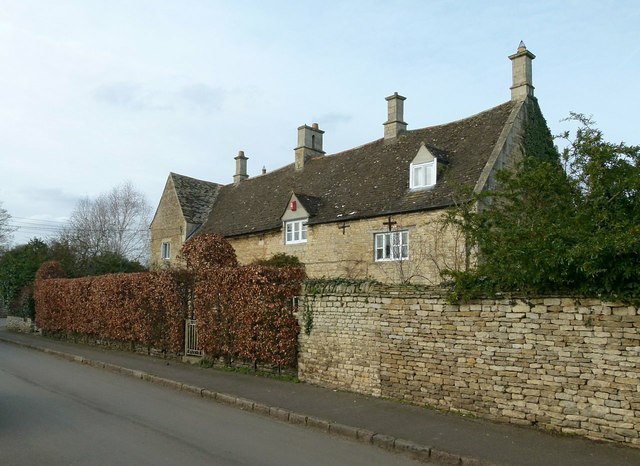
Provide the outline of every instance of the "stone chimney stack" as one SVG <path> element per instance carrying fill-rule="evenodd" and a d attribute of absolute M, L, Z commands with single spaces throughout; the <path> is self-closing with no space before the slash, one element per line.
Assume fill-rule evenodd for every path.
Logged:
<path fill-rule="evenodd" d="M 304 167 L 305 163 L 309 158 L 322 156 L 326 153 L 323 150 L 323 137 L 324 131 L 320 130 L 317 123 L 313 123 L 311 127 L 305 125 L 298 127 L 298 143 L 295 149 L 295 166 L 296 170 L 300 170 Z"/>
<path fill-rule="evenodd" d="M 384 124 L 384 140 L 391 140 L 398 137 L 401 132 L 405 131 L 407 127 L 407 123 L 403 121 L 404 101 L 407 99 L 396 92 L 392 95 L 385 98 L 388 103 L 388 119 Z"/>
<path fill-rule="evenodd" d="M 236 172 L 233 178 L 234 184 L 237 184 L 249 177 L 247 173 L 247 162 L 248 158 L 245 156 L 244 151 L 239 151 L 237 156 L 234 158 L 236 161 Z"/>
<path fill-rule="evenodd" d="M 535 59 L 535 55 L 528 51 L 523 41 L 521 41 L 518 47 L 517 52 L 509 57 L 512 62 L 512 73 L 511 100 L 523 100 L 530 96 L 533 97 L 534 93 L 534 87 L 532 83 L 532 60 Z"/>

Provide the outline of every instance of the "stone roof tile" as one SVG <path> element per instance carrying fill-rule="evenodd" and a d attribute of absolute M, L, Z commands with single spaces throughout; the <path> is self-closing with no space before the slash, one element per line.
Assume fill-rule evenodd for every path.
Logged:
<path fill-rule="evenodd" d="M 201 180 L 174 173 L 170 173 L 170 177 L 172 178 L 181 208 L 186 221 L 192 224 L 204 224 L 211 209 L 215 201 L 216 197 L 222 185 L 215 183 Z"/>
<path fill-rule="evenodd" d="M 309 225 L 438 208 L 452 204 L 454 195 L 460 187 L 474 187 L 493 150 L 514 106 L 514 102 L 508 102 L 468 118 L 438 126 L 406 131 L 393 141 L 377 140 L 365 145 L 336 154 L 312 158 L 306 161 L 303 169 L 298 172 L 292 164 L 264 175 L 221 187 L 208 219 L 201 231 L 233 236 L 281 228 L 281 215 L 292 193 L 302 193 L 310 199 L 315 198 Z M 421 190 L 409 190 L 409 166 L 423 142 L 442 163 L 437 184 L 432 188 Z"/>

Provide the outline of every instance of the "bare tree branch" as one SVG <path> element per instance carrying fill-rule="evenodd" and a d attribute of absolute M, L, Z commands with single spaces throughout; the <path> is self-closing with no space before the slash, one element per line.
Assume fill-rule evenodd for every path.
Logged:
<path fill-rule="evenodd" d="M 129 181 L 114 188 L 110 191 L 102 194 L 93 200 L 86 198 L 80 200 L 76 206 L 66 227 L 61 239 L 75 246 L 85 258 L 89 259 L 105 253 L 111 253 L 143 263 L 147 261 L 148 254 L 149 232 L 148 228 L 151 212 L 151 208 L 144 195 L 137 191 Z"/>
<path fill-rule="evenodd" d="M 10 222 L 11 217 L 7 211 L 3 208 L 0 202 L 0 248 L 7 246 L 12 236 L 12 233 L 17 229 L 10 225 L 9 220 Z"/>

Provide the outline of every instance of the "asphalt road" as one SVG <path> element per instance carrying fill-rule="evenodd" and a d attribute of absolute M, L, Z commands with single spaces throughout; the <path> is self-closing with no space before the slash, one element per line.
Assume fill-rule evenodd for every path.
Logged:
<path fill-rule="evenodd" d="M 294 426 L 169 389 L 12 345 L 0 343 L 0 465 L 295 465 L 417 465 L 410 459 L 370 446 L 335 437 L 310 429 Z"/>

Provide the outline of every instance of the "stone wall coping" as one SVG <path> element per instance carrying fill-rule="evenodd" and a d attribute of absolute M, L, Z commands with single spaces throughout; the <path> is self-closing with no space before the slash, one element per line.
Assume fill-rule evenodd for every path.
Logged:
<path fill-rule="evenodd" d="M 535 305 L 539 304 L 550 305 L 556 304 L 565 306 L 572 305 L 579 307 L 585 306 L 622 307 L 635 308 L 632 304 L 625 302 L 604 301 L 596 297 L 560 294 L 560 293 L 529 296 L 517 292 L 509 293 L 498 293 L 493 296 L 481 296 L 465 301 L 449 302 L 450 291 L 445 288 L 436 286 L 385 284 L 373 281 L 309 280 L 303 284 L 301 296 L 321 295 L 326 296 L 343 296 L 347 294 L 354 296 L 373 296 L 387 298 L 411 298 L 447 300 L 447 304 L 460 305 L 470 305 L 491 302 L 514 305 L 521 303 Z M 554 299 L 560 300 L 556 303 L 546 302 L 545 301 Z"/>

